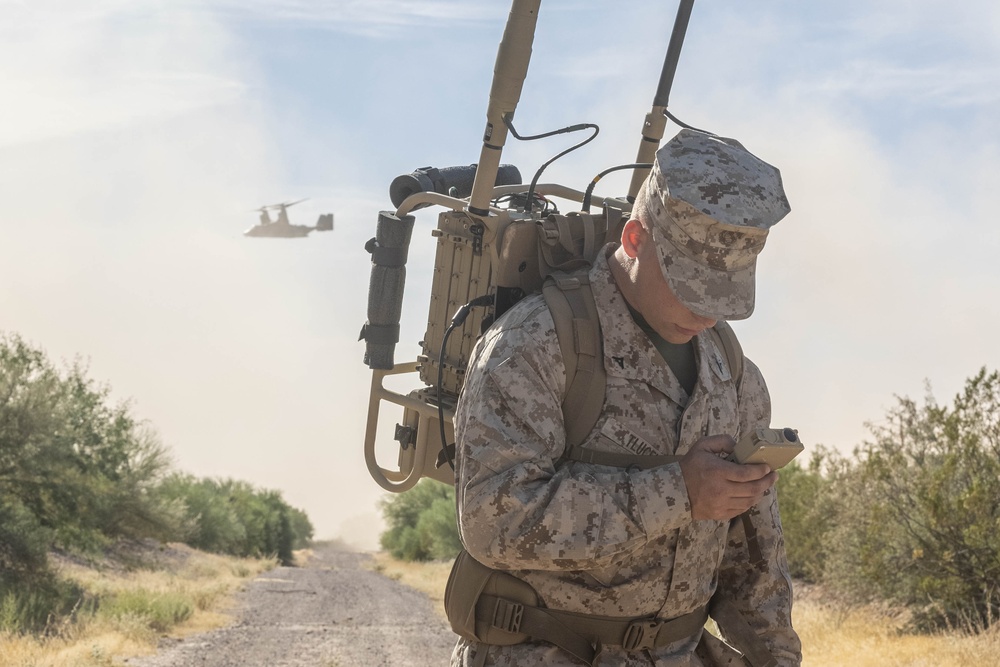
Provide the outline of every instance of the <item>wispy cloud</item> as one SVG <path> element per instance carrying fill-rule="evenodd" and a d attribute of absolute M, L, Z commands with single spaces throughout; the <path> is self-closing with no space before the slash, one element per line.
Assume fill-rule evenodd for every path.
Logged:
<path fill-rule="evenodd" d="M 961 63 L 943 63 L 929 66 L 915 67 L 886 62 L 868 61 L 856 61 L 830 73 L 814 84 L 819 92 L 841 95 L 847 94 L 869 99 L 892 99 L 933 104 L 942 108 L 952 108 L 992 104 L 1000 100 L 1000 67 L 990 67 L 981 65 L 965 66 Z"/>
<path fill-rule="evenodd" d="M 343 0 L 333 3 L 316 0 L 212 0 L 205 6 L 254 19 L 304 23 L 345 32 L 373 35 L 386 34 L 400 28 L 418 26 L 445 26 L 495 19 L 498 11 L 491 4 L 464 0 Z"/>
<path fill-rule="evenodd" d="M 831 7 L 824 10 L 823 27 L 817 24 L 800 38 L 819 38 L 817 54 L 825 54 L 825 61 L 816 73 L 816 91 L 850 95 L 869 100 L 890 99 L 933 106 L 942 109 L 994 104 L 1000 99 L 1000 10 L 995 3 L 976 0 L 944 6 L 935 0 L 887 0 L 876 4 L 852 2 L 835 10 Z"/>
<path fill-rule="evenodd" d="M 110 128 L 120 129 L 132 124 L 159 121 L 210 106 L 224 105 L 240 98 L 245 88 L 238 82 L 221 78 L 206 73 L 161 71 L 141 73 L 120 73 L 99 81 L 75 82 L 46 77 L 37 77 L 30 80 L 7 78 L 5 86 L 20 102 L 31 101 L 29 106 L 5 105 L 0 111 L 0 146 L 18 144 Z"/>
<path fill-rule="evenodd" d="M 64 2 L 7 8 L 0 17 L 0 73 L 8 102 L 0 107 L 0 145 L 12 145 L 145 122 L 154 122 L 203 108 L 230 104 L 244 96 L 245 86 L 226 55 L 227 34 L 209 21 L 187 22 L 183 11 L 156 12 L 151 8 L 108 0 L 81 8 Z"/>

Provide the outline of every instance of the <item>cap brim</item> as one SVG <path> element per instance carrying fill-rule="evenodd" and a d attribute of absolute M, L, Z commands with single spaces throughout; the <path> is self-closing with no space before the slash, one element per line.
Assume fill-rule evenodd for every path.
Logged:
<path fill-rule="evenodd" d="M 663 274 L 671 290 L 681 303 L 694 313 L 700 316 L 718 320 L 739 320 L 749 318 L 754 309 L 755 299 L 755 260 L 747 267 L 730 271 L 711 269 L 689 258 L 678 250 L 667 252 L 673 246 L 654 223 L 652 228 Z"/>

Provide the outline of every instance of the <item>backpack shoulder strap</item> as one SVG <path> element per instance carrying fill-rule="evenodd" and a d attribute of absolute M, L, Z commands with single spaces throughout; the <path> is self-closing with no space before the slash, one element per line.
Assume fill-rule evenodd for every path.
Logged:
<path fill-rule="evenodd" d="M 639 455 L 628 453 L 614 453 L 588 449 L 581 446 L 600 418 L 605 398 L 607 377 L 603 361 L 603 346 L 597 309 L 587 272 L 579 271 L 573 274 L 555 274 L 548 277 L 543 286 L 543 296 L 552 315 L 566 370 L 566 392 L 562 406 L 566 431 L 566 446 L 562 459 L 624 468 L 637 466 L 643 469 L 679 461 L 681 457 L 672 455 Z"/>
<path fill-rule="evenodd" d="M 579 446 L 597 423 L 604 403 L 607 379 L 603 361 L 603 349 L 598 315 L 591 285 L 586 270 L 569 274 L 554 274 L 546 278 L 542 291 L 544 299 L 552 315 L 566 370 L 566 391 L 562 405 L 568 450 Z"/>
<path fill-rule="evenodd" d="M 744 375 L 744 356 L 742 348 L 731 326 L 727 323 L 720 320 L 710 331 L 714 340 L 725 356 L 739 395 L 742 390 Z M 760 545 L 756 529 L 751 520 L 752 510 L 748 510 L 738 517 L 742 524 L 744 530 L 749 558 L 752 565 L 756 566 L 763 561 Z"/>
<path fill-rule="evenodd" d="M 640 456 L 629 454 L 621 455 L 591 451 L 580 447 L 599 419 L 605 398 L 607 378 L 603 362 L 603 347 L 597 310 L 587 271 L 582 270 L 569 274 L 557 273 L 547 277 L 542 288 L 543 297 L 551 313 L 565 366 L 566 390 L 562 406 L 566 431 L 566 449 L 564 457 L 568 459 L 624 467 L 638 464 L 641 468 L 677 461 L 677 456 Z M 745 354 L 730 324 L 720 320 L 708 331 L 725 357 L 738 391 L 742 385 Z"/>
<path fill-rule="evenodd" d="M 709 331 L 710 335 L 725 357 L 732 377 L 739 393 L 742 388 L 744 365 L 744 353 L 733 329 L 727 322 L 720 320 Z"/>

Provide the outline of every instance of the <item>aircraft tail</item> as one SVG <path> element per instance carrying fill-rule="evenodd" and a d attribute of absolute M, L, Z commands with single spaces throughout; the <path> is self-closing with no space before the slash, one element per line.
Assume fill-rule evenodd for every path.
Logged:
<path fill-rule="evenodd" d="M 315 229 L 318 231 L 332 231 L 334 228 L 333 216 L 332 212 L 327 214 L 321 214 L 318 219 Z"/>

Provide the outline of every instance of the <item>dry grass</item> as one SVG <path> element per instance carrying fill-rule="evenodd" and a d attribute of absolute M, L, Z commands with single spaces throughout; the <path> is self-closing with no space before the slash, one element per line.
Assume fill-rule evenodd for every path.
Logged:
<path fill-rule="evenodd" d="M 877 607 L 855 607 L 826 603 L 822 599 L 822 591 L 802 585 L 797 588 L 797 599 L 793 613 L 793 620 L 803 642 L 803 667 L 962 667 L 1000 664 L 1000 626 L 985 634 L 976 635 L 960 632 L 937 635 L 910 635 L 901 633 L 902 616 Z M 374 569 L 430 596 L 443 618 L 443 595 L 452 561 L 419 564 L 399 561 L 384 553 L 377 553 Z"/>
<path fill-rule="evenodd" d="M 441 617 L 445 618 L 443 598 L 446 585 L 453 561 L 438 561 L 426 563 L 416 563 L 397 560 L 385 552 L 374 553 L 374 562 L 373 569 L 388 577 L 398 581 L 429 596 Z"/>
<path fill-rule="evenodd" d="M 1000 664 L 1000 627 L 979 635 L 959 631 L 934 635 L 916 635 L 903 632 L 903 618 L 879 607 L 854 607 L 824 603 L 811 597 L 797 600 L 793 612 L 793 621 L 803 643 L 803 667 L 837 667 L 849 665 L 853 667 L 960 667 Z"/>
<path fill-rule="evenodd" d="M 121 658 L 153 652 L 159 638 L 164 635 L 177 637 L 204 632 L 226 624 L 231 620 L 225 613 L 231 594 L 250 578 L 275 566 L 274 560 L 244 559 L 202 553 L 181 545 L 165 545 L 147 553 L 131 553 L 128 558 L 115 558 L 95 564 L 72 558 L 56 557 L 56 566 L 62 577 L 78 582 L 88 593 L 102 601 L 95 612 L 81 615 L 75 621 L 53 628 L 47 637 L 0 634 L 0 664 L 4 667 L 109 667 L 122 664 Z"/>

